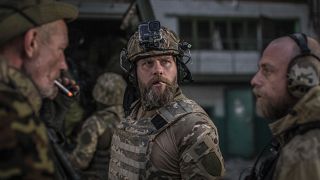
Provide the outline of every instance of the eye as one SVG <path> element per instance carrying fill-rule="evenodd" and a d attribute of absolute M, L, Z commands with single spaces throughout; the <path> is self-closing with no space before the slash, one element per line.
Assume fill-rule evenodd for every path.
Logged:
<path fill-rule="evenodd" d="M 273 72 L 272 68 L 267 66 L 263 66 L 261 69 L 263 75 L 267 77 L 268 76 Z"/>
<path fill-rule="evenodd" d="M 147 60 L 146 63 L 148 65 L 152 65 L 153 64 L 153 60 Z"/>
<path fill-rule="evenodd" d="M 171 65 L 172 64 L 172 60 L 168 59 L 162 59 L 160 62 L 162 66 L 167 67 Z"/>
<path fill-rule="evenodd" d="M 143 61 L 142 59 L 140 64 L 143 68 L 144 67 L 148 68 L 153 66 L 154 63 L 153 60 L 149 59 L 144 59 Z"/>

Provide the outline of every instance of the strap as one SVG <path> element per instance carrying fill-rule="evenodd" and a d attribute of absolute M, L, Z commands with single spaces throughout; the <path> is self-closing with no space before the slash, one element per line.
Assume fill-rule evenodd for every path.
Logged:
<path fill-rule="evenodd" d="M 315 121 L 303 124 L 299 124 L 292 127 L 284 132 L 285 134 L 285 144 L 287 143 L 293 138 L 297 135 L 302 135 L 306 133 L 311 130 L 318 129 L 320 129 L 320 121 L 317 120 Z"/>
<path fill-rule="evenodd" d="M 157 114 L 151 121 L 152 123 L 156 128 L 158 130 L 160 129 L 167 124 L 167 121 L 163 119 L 160 115 Z"/>
<path fill-rule="evenodd" d="M 186 103 L 188 102 L 181 100 L 183 101 L 178 101 L 167 106 L 165 106 L 157 110 L 157 114 L 151 121 L 157 130 L 157 131 L 152 138 L 153 139 L 158 135 L 164 130 L 178 121 L 185 116 L 192 113 L 199 113 L 203 114 L 207 116 L 207 115 L 204 111 L 199 108 L 194 109 L 191 107 L 195 105 L 196 104 L 190 103 Z"/>
<path fill-rule="evenodd" d="M 163 107 L 158 110 L 158 113 L 151 121 L 156 128 L 158 130 L 165 126 L 166 124 L 170 124 L 184 116 L 194 111 L 192 109 L 190 106 L 190 104 L 188 104 L 183 101 L 179 101 L 177 102 Z"/>
<path fill-rule="evenodd" d="M 294 40 L 300 49 L 301 50 L 301 54 L 310 54 L 311 51 L 310 50 L 308 46 L 307 38 L 305 34 L 301 33 L 296 33 L 289 35 L 290 38 Z"/>

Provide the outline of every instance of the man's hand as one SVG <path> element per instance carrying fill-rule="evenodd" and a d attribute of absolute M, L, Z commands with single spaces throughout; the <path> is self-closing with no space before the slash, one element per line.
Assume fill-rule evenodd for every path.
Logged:
<path fill-rule="evenodd" d="M 61 81 L 56 80 L 55 83 L 59 88 L 59 90 L 63 92 L 65 94 L 70 97 L 77 97 L 79 94 L 80 90 L 80 87 L 77 83 L 76 85 L 76 81 L 72 79 L 66 78 L 68 77 L 63 77 Z"/>
<path fill-rule="evenodd" d="M 76 81 L 68 77 L 64 76 L 61 79 L 57 80 L 62 86 L 72 93 L 72 96 L 68 96 L 66 92 L 59 87 L 59 91 L 56 97 L 52 100 L 48 99 L 44 99 L 40 113 L 41 119 L 45 122 L 48 127 L 52 128 L 57 132 L 64 134 L 63 125 L 64 119 L 66 114 L 70 107 L 74 102 L 78 100 L 80 89 L 79 85 L 76 82 Z"/>

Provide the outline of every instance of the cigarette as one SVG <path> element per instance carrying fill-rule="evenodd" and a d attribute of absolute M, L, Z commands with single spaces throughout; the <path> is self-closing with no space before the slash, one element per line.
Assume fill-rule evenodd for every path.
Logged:
<path fill-rule="evenodd" d="M 73 96 L 72 92 L 70 91 L 58 81 L 56 80 L 54 80 L 55 85 L 59 87 L 63 92 L 67 94 L 67 96 L 71 97 L 72 96 Z"/>

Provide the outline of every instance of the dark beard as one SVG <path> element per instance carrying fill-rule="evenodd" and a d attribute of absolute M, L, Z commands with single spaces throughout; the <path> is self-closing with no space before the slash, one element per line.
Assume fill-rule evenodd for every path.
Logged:
<path fill-rule="evenodd" d="M 143 106 L 145 110 L 150 110 L 154 109 L 159 108 L 173 101 L 176 92 L 177 86 L 176 80 L 175 79 L 173 82 L 169 82 L 169 80 L 160 76 L 156 76 L 156 77 L 152 79 L 150 83 L 146 86 L 140 84 L 141 100 Z M 158 82 L 160 81 L 166 84 L 166 88 L 165 86 L 164 92 L 159 95 L 152 89 L 152 85 L 154 82 Z"/>
<path fill-rule="evenodd" d="M 281 98 L 278 102 L 274 103 L 270 102 L 270 101 L 262 107 L 258 107 L 260 106 L 257 104 L 257 108 L 259 108 L 263 116 L 268 119 L 272 122 L 286 116 L 293 107 L 293 105 L 297 102 L 294 102 L 291 98 L 285 97 L 286 98 Z"/>

